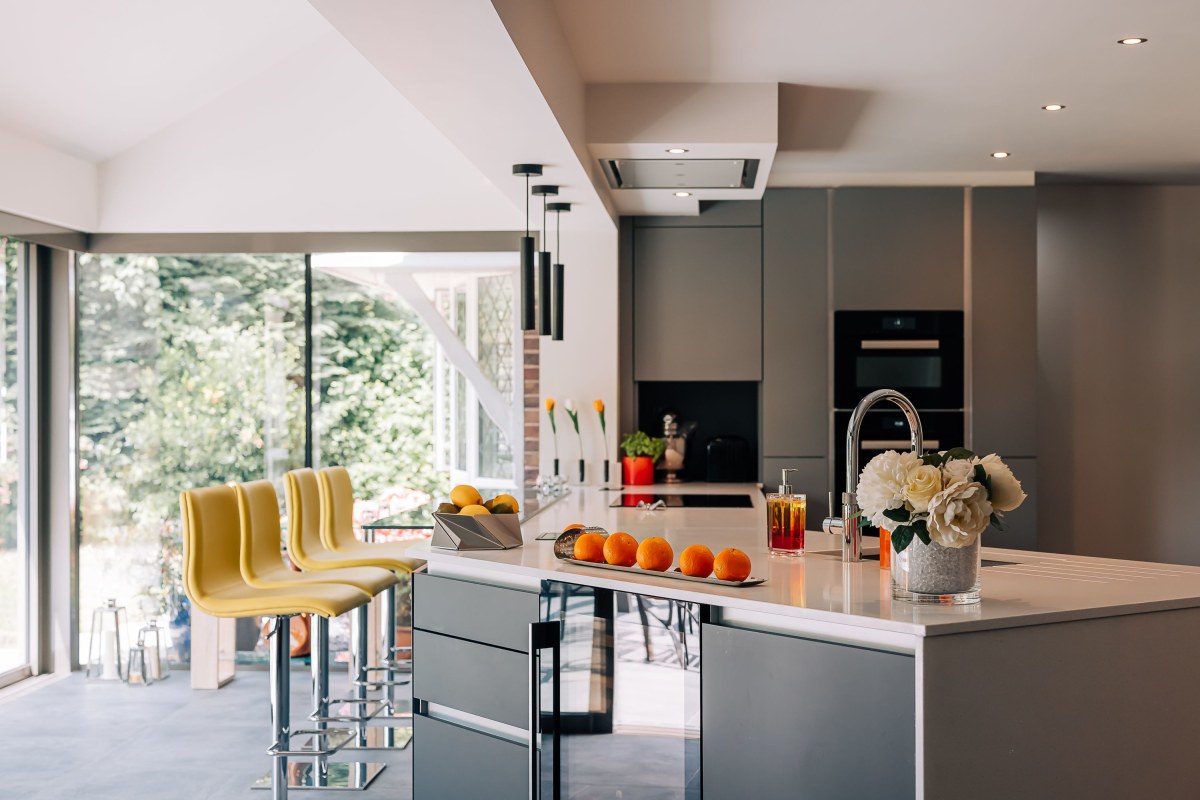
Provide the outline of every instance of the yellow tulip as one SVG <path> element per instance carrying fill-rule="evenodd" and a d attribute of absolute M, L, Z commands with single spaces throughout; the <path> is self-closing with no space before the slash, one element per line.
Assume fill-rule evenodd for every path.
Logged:
<path fill-rule="evenodd" d="M 555 405 L 555 399 L 547 397 L 544 402 L 545 408 L 547 412 L 553 412 Z"/>
<path fill-rule="evenodd" d="M 599 413 L 603 413 L 605 410 L 605 406 L 603 401 L 599 399 L 593 401 L 594 410 Z"/>

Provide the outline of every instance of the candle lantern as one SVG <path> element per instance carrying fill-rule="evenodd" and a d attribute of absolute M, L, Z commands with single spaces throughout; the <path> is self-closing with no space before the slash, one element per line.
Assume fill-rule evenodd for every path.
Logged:
<path fill-rule="evenodd" d="M 165 629 L 158 627 L 156 620 L 152 620 L 139 631 L 138 644 L 144 651 L 147 683 L 163 680 L 170 677 L 170 672 L 167 655 L 170 644 Z"/>
<path fill-rule="evenodd" d="M 122 641 L 128 641 L 127 628 L 128 624 L 125 607 L 116 605 L 116 599 L 109 598 L 105 604 L 93 611 L 86 669 L 86 677 L 102 680 L 124 680 L 126 676 L 126 667 L 122 652 Z"/>

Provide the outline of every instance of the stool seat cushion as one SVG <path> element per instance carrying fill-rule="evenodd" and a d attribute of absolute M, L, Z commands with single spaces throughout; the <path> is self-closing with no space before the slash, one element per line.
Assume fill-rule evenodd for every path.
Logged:
<path fill-rule="evenodd" d="M 244 584 L 230 586 L 196 599 L 196 604 L 205 612 L 217 617 L 247 617 L 304 614 L 315 614 L 327 617 L 339 616 L 370 601 L 371 595 L 351 586 L 331 583 L 279 588 L 252 587 Z"/>
<path fill-rule="evenodd" d="M 409 573 L 426 562 L 408 557 L 405 552 L 413 545 L 403 542 L 368 543 L 356 541 L 350 542 L 343 542 L 341 547 L 333 551 L 326 551 L 332 559 L 337 559 L 338 563 L 348 566 L 375 566 Z"/>

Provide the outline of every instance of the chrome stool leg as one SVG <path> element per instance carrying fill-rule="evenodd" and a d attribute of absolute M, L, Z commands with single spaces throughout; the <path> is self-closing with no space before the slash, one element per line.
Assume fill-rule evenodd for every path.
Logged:
<path fill-rule="evenodd" d="M 366 631 L 368 609 L 365 604 L 353 611 L 351 642 L 351 672 L 356 676 L 354 697 L 329 699 L 329 645 L 328 620 L 319 617 L 313 637 L 312 655 L 314 688 L 314 709 L 309 718 L 318 722 L 366 722 L 387 709 L 384 701 L 367 699 L 365 691 L 359 691 L 358 676 L 359 653 L 366 650 L 358 641 L 360 631 Z"/>
<path fill-rule="evenodd" d="M 325 789 L 364 790 L 384 768 L 385 764 L 364 762 L 331 762 L 327 759 L 355 739 L 356 731 L 343 728 L 328 728 L 321 719 L 316 729 L 292 731 L 290 727 L 290 616 L 276 617 L 270 634 L 270 668 L 273 745 L 267 751 L 273 757 L 272 772 L 255 782 L 253 789 L 272 789 L 273 800 L 286 800 L 289 789 Z M 314 652 L 314 697 L 328 702 L 328 619 L 317 616 L 316 637 L 322 646 Z M 289 763 L 289 756 L 311 756 L 314 760 Z M 305 733 L 307 738 L 297 743 L 294 738 Z"/>

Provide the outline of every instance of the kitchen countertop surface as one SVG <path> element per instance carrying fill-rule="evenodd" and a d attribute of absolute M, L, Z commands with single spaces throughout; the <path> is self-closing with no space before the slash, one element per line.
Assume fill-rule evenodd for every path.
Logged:
<path fill-rule="evenodd" d="M 820 527 L 820 520 L 808 519 L 805 556 L 797 558 L 771 557 L 766 550 L 766 506 L 762 490 L 755 484 L 678 484 L 636 488 L 638 494 L 697 493 L 739 493 L 752 495 L 753 508 L 672 508 L 654 511 L 609 507 L 620 493 L 580 486 L 522 524 L 525 546 L 509 550 L 462 552 L 434 549 L 425 541 L 408 550 L 411 556 L 429 561 L 432 571 L 449 571 L 486 581 L 532 586 L 547 579 L 796 618 L 817 624 L 827 623 L 922 636 L 1049 623 L 1200 606 L 1200 568 L 983 547 L 983 560 L 1011 562 L 982 568 L 982 602 L 972 606 L 916 605 L 891 599 L 890 577 L 875 560 L 846 565 L 841 561 L 840 539 L 810 529 Z M 752 558 L 752 576 L 767 579 L 760 586 L 737 588 L 580 566 L 556 559 L 552 541 L 536 541 L 541 532 L 558 532 L 571 523 L 599 526 L 611 532 L 625 531 L 640 539 L 654 534 L 665 537 L 678 555 L 688 544 L 705 544 L 714 551 L 736 546 Z M 989 529 L 983 542 L 1003 543 L 1004 533 Z M 864 540 L 866 553 L 875 550 L 876 539 Z"/>

